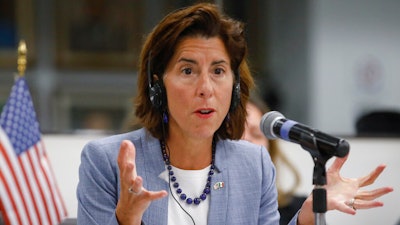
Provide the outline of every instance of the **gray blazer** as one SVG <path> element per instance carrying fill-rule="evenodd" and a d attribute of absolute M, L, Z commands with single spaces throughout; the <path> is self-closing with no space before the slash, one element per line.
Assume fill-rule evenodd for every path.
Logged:
<path fill-rule="evenodd" d="M 279 225 L 279 215 L 277 201 L 277 190 L 275 184 L 275 170 L 268 153 L 264 147 L 252 144 L 246 141 L 238 141 L 224 140 L 217 143 L 215 159 L 216 170 L 212 178 L 212 185 L 217 182 L 224 182 L 224 187 L 217 189 L 212 188 L 209 199 L 210 203 L 208 225 L 220 225 L 224 224 L 231 225 Z M 168 190 L 168 183 L 158 176 L 166 169 L 161 153 L 159 141 L 153 137 L 144 129 L 95 140 L 88 143 L 84 148 L 81 155 L 81 164 L 79 170 L 79 181 L 77 189 L 78 207 L 77 221 L 80 225 L 102 224 L 118 224 L 115 215 L 115 209 L 119 198 L 120 186 L 119 171 L 117 161 L 117 157 L 121 141 L 125 139 L 132 141 L 136 148 L 136 158 L 137 172 L 143 179 L 143 184 L 146 189 L 155 191 L 160 190 Z M 147 225 L 167 225 L 168 207 L 168 197 L 152 202 L 142 218 L 143 223 Z M 289 224 L 296 224 L 297 214 Z"/>

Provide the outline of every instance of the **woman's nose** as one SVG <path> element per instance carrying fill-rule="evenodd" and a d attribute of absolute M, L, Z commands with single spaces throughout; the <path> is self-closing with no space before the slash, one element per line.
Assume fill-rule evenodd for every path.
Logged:
<path fill-rule="evenodd" d="M 207 97 L 211 96 L 213 87 L 212 84 L 212 80 L 211 82 L 210 75 L 207 73 L 205 72 L 201 74 L 198 81 L 198 90 L 199 96 L 203 97 Z"/>

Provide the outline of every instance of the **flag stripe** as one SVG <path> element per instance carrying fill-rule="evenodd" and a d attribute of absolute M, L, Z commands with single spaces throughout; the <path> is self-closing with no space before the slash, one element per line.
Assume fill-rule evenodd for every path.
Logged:
<path fill-rule="evenodd" d="M 35 216 L 39 221 L 40 219 L 40 224 L 46 224 L 45 222 L 47 217 L 46 216 L 45 210 L 42 203 L 40 199 L 39 187 L 35 185 L 35 181 L 33 173 L 36 171 L 30 171 L 32 170 L 28 169 L 24 171 L 26 171 L 28 177 L 27 182 L 33 194 L 30 200 L 31 201 L 36 205 L 38 212 Z M 27 154 L 25 154 L 21 156 L 24 165 L 28 165 L 30 164 L 29 159 Z"/>
<path fill-rule="evenodd" d="M 37 168 L 35 168 L 36 159 L 34 160 L 31 158 L 35 156 L 33 155 L 32 157 L 32 150 L 28 151 L 27 155 L 29 162 L 30 170 L 35 172 L 33 174 L 34 182 L 34 186 L 40 187 L 42 187 L 38 189 L 39 191 L 40 200 L 42 204 L 44 207 L 46 215 L 46 220 L 44 221 L 47 221 L 46 224 L 50 224 L 51 218 L 49 212 L 49 207 L 47 203 L 44 195 L 44 191 L 42 186 L 40 183 L 39 178 L 38 176 L 42 174 L 38 173 Z"/>
<path fill-rule="evenodd" d="M 9 213 L 5 215 L 5 220 L 8 221 L 12 220 L 13 221 L 17 220 L 19 224 L 23 224 L 22 223 L 21 219 L 18 213 L 14 213 L 18 210 L 15 202 L 14 199 L 10 198 L 12 199 L 8 199 L 9 200 L 4 202 L 9 204 L 8 205 L 7 209 Z M 6 190 L 5 189 L 5 194 L 9 196 L 12 196 L 12 194 L 8 185 L 6 185 L 6 181 L 7 181 L 4 177 L 2 173 L 0 173 L 0 180 L 5 184 L 4 187 Z M 2 198 L 2 202 L 7 199 L 5 199 Z"/>
<path fill-rule="evenodd" d="M 47 156 L 43 142 L 44 141 L 40 141 L 37 145 L 39 146 L 39 151 L 41 156 L 46 159 L 42 165 L 43 171 L 45 175 L 48 188 L 49 187 L 51 187 L 50 190 L 52 194 L 51 195 L 53 206 L 56 212 L 57 221 L 60 221 L 61 219 L 64 215 L 62 211 L 59 209 L 63 209 L 65 211 L 66 208 L 63 201 L 58 187 L 54 181 L 55 181 L 55 176 L 52 169 L 50 161 Z"/>
<path fill-rule="evenodd" d="M 4 223 L 7 224 L 12 224 L 7 216 L 3 216 L 3 218 L 2 218 Z M 4 212 L 6 211 L 5 206 L 4 206 L 2 201 L 0 201 L 0 212 Z M 2 193 L 2 184 L 0 181 L 0 193 Z M 1 177 L 1 172 L 0 175 Z"/>
<path fill-rule="evenodd" d="M 1 144 L 0 149 L 3 161 L 6 161 L 1 165 L 5 165 L 7 169 L 7 168 L 11 168 L 7 171 L 10 173 L 6 173 L 7 170 L 2 169 L 1 177 L 2 183 L 4 183 L 7 195 L 9 198 L 9 202 L 12 206 L 12 210 L 16 215 L 20 225 L 24 219 L 20 218 L 22 217 L 21 213 L 25 214 L 25 210 L 21 207 L 21 201 L 23 201 L 23 198 L 21 198 L 21 193 L 19 184 L 17 181 L 16 171 L 13 168 L 16 168 L 15 167 L 11 161 L 12 161 L 8 155 L 6 149 Z M 18 194 L 10 190 L 15 190 L 18 189 L 19 194 Z M 19 213 L 16 212 L 21 212 Z"/>
<path fill-rule="evenodd" d="M 32 220 L 34 220 L 34 223 L 32 224 L 42 224 L 42 222 L 40 216 L 36 216 L 40 214 L 39 213 L 38 207 L 35 200 L 33 202 L 34 196 L 31 185 L 27 185 L 28 192 L 29 196 L 27 196 L 27 201 L 30 206 L 28 213 L 32 216 Z M 29 177 L 26 170 L 22 170 L 25 182 L 29 184 Z M 22 167 L 26 161 L 24 161 L 25 157 L 20 157 L 18 158 L 19 162 L 19 165 Z"/>

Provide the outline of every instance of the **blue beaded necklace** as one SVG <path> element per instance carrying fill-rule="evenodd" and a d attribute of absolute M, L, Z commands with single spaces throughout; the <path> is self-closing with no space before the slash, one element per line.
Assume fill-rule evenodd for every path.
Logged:
<path fill-rule="evenodd" d="M 172 170 L 172 165 L 171 167 L 169 156 L 166 151 L 166 146 L 164 141 L 160 140 L 160 142 L 163 158 L 168 170 L 168 172 L 169 180 L 173 183 L 172 185 L 175 189 L 180 199 L 190 205 L 192 204 L 199 205 L 201 202 L 206 200 L 207 196 L 210 192 L 211 182 L 212 175 L 214 174 L 215 164 L 214 166 L 215 157 L 215 153 L 216 145 L 214 140 L 213 139 L 212 146 L 212 158 L 211 163 L 210 170 L 208 174 L 207 181 L 204 189 L 202 193 L 199 197 L 193 198 L 188 197 L 182 190 L 179 186 L 179 182 L 178 184 L 177 179 L 174 175 L 174 173 Z"/>

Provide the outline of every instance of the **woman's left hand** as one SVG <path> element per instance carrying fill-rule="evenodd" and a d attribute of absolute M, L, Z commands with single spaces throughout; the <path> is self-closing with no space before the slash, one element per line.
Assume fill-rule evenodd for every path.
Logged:
<path fill-rule="evenodd" d="M 376 199 L 383 195 L 393 191 L 393 188 L 388 186 L 370 190 L 362 190 L 363 187 L 373 184 L 386 167 L 386 166 L 382 164 L 378 166 L 371 172 L 365 176 L 357 178 L 345 178 L 340 175 L 340 171 L 348 156 L 341 158 L 335 158 L 335 160 L 328 170 L 327 173 L 327 186 L 326 184 L 328 206 L 328 210 L 338 210 L 345 213 L 351 214 L 355 214 L 357 209 L 368 209 L 383 206 L 383 203 L 377 200 Z"/>
<path fill-rule="evenodd" d="M 327 185 L 325 186 L 327 193 L 327 210 L 335 210 L 354 215 L 357 209 L 368 209 L 383 206 L 383 202 L 375 200 L 381 196 L 393 191 L 393 188 L 388 186 L 370 190 L 362 190 L 361 188 L 365 187 L 374 183 L 375 181 L 383 171 L 386 166 L 382 164 L 378 166 L 371 172 L 365 176 L 357 178 L 345 178 L 340 175 L 340 171 L 343 165 L 347 161 L 348 155 L 343 158 L 339 158 L 337 157 L 327 171 Z M 304 203 L 301 209 L 298 219 L 298 224 L 314 224 L 314 215 L 312 205 L 312 195 L 310 195 Z"/>

